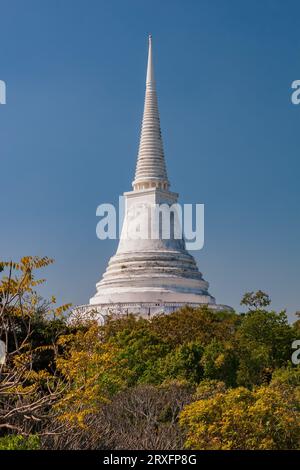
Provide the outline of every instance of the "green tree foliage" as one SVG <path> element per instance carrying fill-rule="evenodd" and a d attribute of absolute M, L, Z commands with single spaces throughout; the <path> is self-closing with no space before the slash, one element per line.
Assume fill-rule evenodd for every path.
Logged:
<path fill-rule="evenodd" d="M 156 364 L 159 358 L 165 356 L 170 349 L 169 345 L 152 330 L 148 321 L 141 319 L 135 319 L 132 315 L 128 318 L 117 320 L 117 325 L 112 325 L 113 322 L 103 328 L 105 337 L 108 343 L 116 345 L 119 350 L 117 360 L 125 362 L 128 371 L 127 378 L 128 387 L 138 383 L 157 383 Z M 111 336 L 107 334 L 107 329 L 114 328 L 114 332 Z"/>
<path fill-rule="evenodd" d="M 208 344 L 213 338 L 224 340 L 231 338 L 240 321 L 239 316 L 232 312 L 214 312 L 204 306 L 195 309 L 188 307 L 184 307 L 177 311 L 169 315 L 162 315 L 153 318 L 151 322 L 151 329 L 161 338 L 173 347 L 177 346 L 184 343 L 196 340 L 204 346 Z"/>
<path fill-rule="evenodd" d="M 203 376 L 203 368 L 201 363 L 201 359 L 203 354 L 203 347 L 198 341 L 193 341 L 189 342 L 186 342 L 171 351 L 164 357 L 157 361 L 156 368 L 156 373 L 159 380 L 161 382 L 172 379 L 185 380 L 191 383 L 199 383 Z"/>
<path fill-rule="evenodd" d="M 203 375 L 204 366 L 201 362 L 204 349 L 215 339 L 219 344 L 223 344 L 226 358 L 223 366 L 221 356 L 219 359 L 220 377 L 223 370 L 231 364 L 233 369 L 230 375 L 234 378 L 236 366 L 229 352 L 230 347 L 224 344 L 233 339 L 240 322 L 239 316 L 231 312 L 211 312 L 205 307 L 194 309 L 186 307 L 170 315 L 163 315 L 155 317 L 149 321 L 129 315 L 124 318 L 110 319 L 103 328 L 103 338 L 107 341 L 116 344 L 120 351 L 119 359 L 126 360 L 129 371 L 127 384 L 131 386 L 137 383 L 145 383 L 158 384 L 170 379 L 185 379 L 192 383 L 198 383 Z M 218 359 L 216 365 L 218 368 Z M 229 382 L 233 381 L 232 377 Z"/>
<path fill-rule="evenodd" d="M 249 292 L 245 293 L 241 301 L 241 305 L 243 305 L 248 306 L 250 310 L 254 309 L 254 310 L 267 307 L 271 304 L 271 300 L 269 296 L 265 293 L 260 290 L 256 292 Z"/>
<path fill-rule="evenodd" d="M 205 348 L 201 361 L 201 365 L 203 366 L 203 376 L 207 379 L 214 379 L 224 381 L 227 385 L 232 386 L 236 385 L 236 379 L 238 363 L 238 358 L 234 346 L 232 342 L 223 342 L 214 338 Z"/>
<path fill-rule="evenodd" d="M 281 312 L 277 313 L 273 311 L 269 312 L 264 310 L 257 310 L 248 312 L 244 317 L 236 335 L 239 359 L 239 366 L 237 374 L 237 378 L 238 384 L 250 387 L 256 384 L 260 384 L 269 380 L 275 368 L 281 367 L 285 364 L 290 361 L 291 353 L 291 345 L 294 338 L 294 333 L 293 328 L 289 325 L 285 312 Z"/>

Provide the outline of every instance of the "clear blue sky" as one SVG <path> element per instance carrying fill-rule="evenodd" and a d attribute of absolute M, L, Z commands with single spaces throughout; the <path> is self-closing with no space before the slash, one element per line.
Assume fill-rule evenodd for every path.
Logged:
<path fill-rule="evenodd" d="M 59 300 L 83 304 L 95 293 L 95 286 L 117 244 L 112 241 L 99 241 L 96 237 L 96 206 L 103 202 L 116 202 L 119 194 L 130 189 L 134 171 L 143 103 L 148 31 L 153 34 L 155 64 L 163 136 L 169 175 L 173 190 L 180 192 L 181 202 L 203 202 L 206 207 L 206 239 L 204 249 L 196 254 L 199 266 L 218 301 L 239 308 L 239 301 L 245 291 L 261 289 L 269 293 L 276 309 L 287 308 L 290 315 L 300 308 L 300 249 L 299 184 L 300 162 L 299 146 L 300 108 L 291 104 L 291 82 L 300 78 L 300 1 L 260 0 L 220 0 L 101 0 L 0 0 L 0 79 L 7 82 L 7 105 L 0 107 L 1 208 L 0 257 L 9 260 L 32 254 L 53 256 L 57 263 L 47 270 L 48 285 L 42 290 L 45 295 L 55 294 Z"/>

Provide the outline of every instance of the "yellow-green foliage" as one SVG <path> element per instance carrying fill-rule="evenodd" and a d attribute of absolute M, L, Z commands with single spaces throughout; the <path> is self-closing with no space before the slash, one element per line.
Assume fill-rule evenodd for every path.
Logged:
<path fill-rule="evenodd" d="M 72 325 L 65 321 L 69 304 L 57 308 L 54 296 L 50 301 L 42 304 L 37 289 L 45 281 L 36 275 L 36 271 L 53 263 L 50 258 L 24 257 L 19 263 L 7 262 L 0 263 L 3 276 L 0 282 L 0 338 L 7 346 L 6 362 L 1 366 L 0 397 L 0 426 L 4 433 L 20 433 L 0 441 L 0 448 L 27 448 L 39 445 L 36 437 L 27 440 L 21 436 L 39 433 L 43 448 L 44 437 L 61 433 L 61 449 L 67 444 L 73 448 L 88 448 L 92 432 L 101 438 L 100 447 L 110 442 L 118 448 L 131 448 L 132 442 L 130 436 L 134 413 L 138 413 L 139 428 L 135 434 L 135 446 L 143 433 L 143 445 L 174 449 L 178 443 L 192 449 L 295 449 L 300 447 L 300 369 L 291 366 L 292 342 L 298 338 L 299 324 L 289 325 L 285 312 L 276 312 L 265 310 L 270 300 L 263 292 L 246 294 L 243 301 L 250 309 L 244 316 L 231 312 L 214 312 L 205 307 L 194 309 L 186 307 L 169 315 L 159 316 L 146 320 L 129 315 L 123 318 L 109 319 L 103 327 L 93 321 Z M 164 393 L 166 386 L 174 407 L 167 406 L 162 418 L 160 411 Z M 178 383 L 183 381 L 187 388 L 186 393 Z M 56 445 L 56 436 L 49 446 Z M 112 441 L 105 442 L 109 434 Z"/>
<path fill-rule="evenodd" d="M 216 388 L 216 384 L 203 395 L 200 386 L 197 395 L 203 398 L 196 401 L 185 407 L 180 416 L 180 423 L 186 433 L 186 447 L 192 449 L 234 450 L 241 449 L 258 450 L 275 449 L 300 449 L 300 376 L 298 372 L 297 385 L 290 383 L 289 377 L 274 378 L 270 385 L 256 387 L 252 391 L 243 387 L 225 390 L 220 384 Z M 292 370 L 291 374 L 295 374 Z"/>
<path fill-rule="evenodd" d="M 40 443 L 38 435 L 31 435 L 27 437 L 20 435 L 9 435 L 0 438 L 0 450 L 38 450 L 40 447 Z"/>
<path fill-rule="evenodd" d="M 19 263 L 9 262 L 0 262 L 0 270 L 3 274 L 0 283 L 0 338 L 6 346 L 6 354 L 5 363 L 1 365 L 0 396 L 0 428 L 22 432 L 26 427 L 26 431 L 43 419 L 39 416 L 44 416 L 44 409 L 56 401 L 62 395 L 65 385 L 60 378 L 54 372 L 51 362 L 56 352 L 55 337 L 48 332 L 44 332 L 49 324 L 47 320 L 51 318 L 53 325 L 63 326 L 62 313 L 68 310 L 69 304 L 56 308 L 54 299 L 41 307 L 40 296 L 36 289 L 43 283 L 44 279 L 36 277 L 36 271 L 45 268 L 54 261 L 46 257 L 27 257 L 21 258 Z M 45 337 L 49 334 L 49 338 Z"/>
<path fill-rule="evenodd" d="M 110 343 L 102 341 L 101 336 L 101 329 L 96 322 L 92 322 L 86 330 L 82 330 L 72 334 L 61 336 L 58 341 L 58 345 L 63 347 L 64 353 L 57 357 L 56 364 L 58 372 L 62 374 L 69 386 L 62 400 L 57 403 L 56 408 L 60 414 L 60 419 L 66 422 L 73 424 L 85 425 L 85 417 L 91 413 L 95 413 L 100 409 L 102 404 L 108 402 L 113 393 L 120 389 L 124 383 L 123 376 L 125 372 L 124 363 L 117 360 L 118 347 Z"/>

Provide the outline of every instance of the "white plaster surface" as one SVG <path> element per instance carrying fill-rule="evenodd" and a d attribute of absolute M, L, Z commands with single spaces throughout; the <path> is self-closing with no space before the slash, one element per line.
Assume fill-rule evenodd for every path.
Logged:
<path fill-rule="evenodd" d="M 206 304 L 215 309 L 222 309 L 227 307 L 217 305 L 215 300 L 208 290 L 208 282 L 204 280 L 193 257 L 186 250 L 183 236 L 179 239 L 174 238 L 164 239 L 161 233 L 158 239 L 145 238 L 144 234 L 149 232 L 149 209 L 155 204 L 165 203 L 171 205 L 177 201 L 178 194 L 169 191 L 169 184 L 165 162 L 160 127 L 152 58 L 152 42 L 150 37 L 147 71 L 145 104 L 139 150 L 133 190 L 124 194 L 125 198 L 125 215 L 121 237 L 116 254 L 110 259 L 106 271 L 96 286 L 96 293 L 90 300 L 90 305 L 75 308 L 78 315 L 87 315 L 89 311 L 95 310 L 100 318 L 112 312 L 116 314 L 124 314 L 133 313 L 143 316 L 149 316 L 161 313 L 169 313 L 184 305 L 196 306 Z"/>

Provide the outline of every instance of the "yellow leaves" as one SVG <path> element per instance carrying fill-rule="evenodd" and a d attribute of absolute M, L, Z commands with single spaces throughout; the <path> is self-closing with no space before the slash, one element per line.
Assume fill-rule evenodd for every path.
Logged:
<path fill-rule="evenodd" d="M 226 357 L 225 359 L 225 354 L 223 353 L 221 354 L 219 354 L 215 360 L 215 366 L 218 368 L 222 367 L 223 364 L 224 366 L 225 361 Z"/>
<path fill-rule="evenodd" d="M 21 278 L 30 280 L 32 277 L 32 271 L 39 269 L 44 268 L 53 263 L 54 261 L 53 259 L 46 257 L 31 256 L 22 257 L 19 263 L 11 261 L 0 261 L 0 268 L 4 269 L 6 268 L 9 270 L 8 274 L 12 272 L 12 271 L 21 272 Z M 44 280 L 42 280 L 34 282 L 40 282 Z"/>
<path fill-rule="evenodd" d="M 56 365 L 58 370 L 65 378 L 69 386 L 68 390 L 63 399 L 56 407 L 60 413 L 60 419 L 80 426 L 84 426 L 85 418 L 90 413 L 96 412 L 101 404 L 108 401 L 112 391 L 122 387 L 123 383 L 121 376 L 120 365 L 117 360 L 118 348 L 110 343 L 101 341 L 101 327 L 95 322 L 90 324 L 89 329 L 79 331 L 75 334 L 61 336 L 58 340 L 58 345 L 64 348 L 64 354 L 58 357 L 56 361 Z"/>
<path fill-rule="evenodd" d="M 21 259 L 19 265 L 18 263 L 18 268 L 13 268 L 16 269 L 20 269 L 23 271 L 31 270 L 36 269 L 40 269 L 46 267 L 54 262 L 54 260 L 50 258 L 46 257 L 30 256 L 26 256 L 22 258 Z"/>
<path fill-rule="evenodd" d="M 36 279 L 35 274 L 35 270 L 44 268 L 53 263 L 53 259 L 46 257 L 30 256 L 22 257 L 19 263 L 2 261 L 0 267 L 7 269 L 0 281 L 0 294 L 4 301 L 5 313 L 16 317 L 26 316 L 31 317 L 35 314 L 40 297 L 35 289 L 45 283 L 45 278 Z M 72 304 L 70 303 L 55 307 L 56 299 L 53 295 L 50 304 L 54 307 L 47 313 L 56 317 L 60 317 L 69 310 Z"/>
<path fill-rule="evenodd" d="M 37 295 L 32 295 L 30 301 L 32 307 L 35 307 L 37 305 L 38 301 L 39 300 Z"/>
<path fill-rule="evenodd" d="M 46 279 L 39 279 L 31 282 L 31 286 L 34 287 L 38 286 L 46 282 Z"/>
<path fill-rule="evenodd" d="M 3 261 L 0 261 L 0 268 L 4 269 L 5 268 L 9 268 L 14 270 L 18 270 L 20 269 L 20 265 L 21 264 L 17 263 L 11 261 L 7 262 Z"/>
<path fill-rule="evenodd" d="M 64 313 L 68 311 L 72 305 L 72 303 L 68 303 L 63 305 L 59 307 L 57 307 L 54 311 L 54 315 L 56 316 L 60 316 Z"/>
<path fill-rule="evenodd" d="M 285 386 L 281 388 L 271 385 L 258 387 L 252 391 L 241 387 L 214 394 L 209 398 L 199 400 L 185 407 L 180 416 L 180 424 L 187 432 L 186 448 L 194 449 L 217 449 L 221 450 L 236 449 L 277 449 L 300 448 L 300 402 L 293 388 Z"/>
<path fill-rule="evenodd" d="M 18 368 L 23 367 L 27 367 L 27 365 L 31 363 L 32 357 L 32 351 L 30 351 L 30 347 L 29 343 L 25 343 L 24 348 L 25 352 L 16 354 L 17 355 L 13 356 L 13 362 L 14 366 Z"/>
<path fill-rule="evenodd" d="M 61 346 L 65 346 L 72 341 L 73 337 L 73 335 L 61 335 L 58 339 L 57 341 L 57 345 Z"/>
<path fill-rule="evenodd" d="M 6 388 L 5 391 L 5 396 L 8 397 L 11 395 L 15 398 L 19 396 L 31 395 L 35 393 L 36 392 L 38 387 L 37 384 L 31 384 L 27 385 L 21 384 L 12 384 L 12 385 Z"/>
<path fill-rule="evenodd" d="M 53 261 L 46 257 L 42 258 L 38 257 L 23 257 L 18 264 L 12 261 L 8 262 L 2 261 L 0 265 L 3 269 L 7 268 L 7 274 L 4 275 L 0 283 L 0 290 L 5 297 L 7 302 L 10 298 L 18 295 L 21 296 L 25 293 L 33 293 L 33 288 L 45 282 L 44 278 L 35 280 L 33 274 L 34 269 L 38 269 L 45 267 Z"/>

